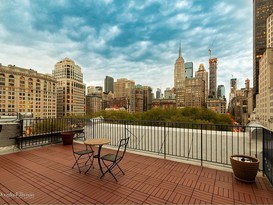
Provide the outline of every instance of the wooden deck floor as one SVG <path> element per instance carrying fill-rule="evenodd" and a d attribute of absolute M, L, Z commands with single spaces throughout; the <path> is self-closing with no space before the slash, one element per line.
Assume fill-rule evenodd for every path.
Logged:
<path fill-rule="evenodd" d="M 95 168 L 91 170 L 88 174 L 79 173 L 77 169 L 70 168 L 74 162 L 70 146 L 56 145 L 52 145 L 36 149 L 22 151 L 10 154 L 0 155 L 0 204 L 109 204 L 221 204 L 273 204 L 273 191 L 272 187 L 266 178 L 262 177 L 256 178 L 256 183 L 250 184 L 243 183 L 234 179 L 231 172 L 228 172 L 187 164 L 139 155 L 134 154 L 127 152 L 121 165 L 126 175 L 117 175 L 118 181 L 117 183 L 109 173 L 101 180 L 97 161 L 95 159 L 94 164 Z M 103 148 L 104 153 L 110 151 Z"/>

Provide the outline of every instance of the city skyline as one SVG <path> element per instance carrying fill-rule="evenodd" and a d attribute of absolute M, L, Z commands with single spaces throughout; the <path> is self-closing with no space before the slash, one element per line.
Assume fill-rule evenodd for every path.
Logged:
<path fill-rule="evenodd" d="M 168 87 L 172 88 L 174 84 L 173 79 L 173 67 L 178 55 L 178 51 L 181 41 L 182 56 L 186 62 L 193 62 L 194 72 L 198 70 L 199 64 L 203 63 L 207 72 L 209 67 L 209 60 L 210 56 L 208 50 L 212 49 L 212 57 L 218 57 L 217 85 L 223 84 L 229 93 L 229 82 L 232 77 L 238 79 L 238 88 L 244 87 L 244 80 L 249 77 L 252 86 L 253 51 L 252 4 L 247 0 L 234 0 L 226 2 L 216 1 L 212 4 L 208 2 L 195 1 L 175 1 L 169 2 L 152 0 L 148 1 L 137 1 L 123 2 L 107 0 L 97 2 L 93 1 L 76 2 L 72 1 L 1 1 L 0 8 L 0 61 L 3 65 L 14 64 L 20 67 L 31 68 L 40 72 L 51 74 L 55 64 L 63 58 L 68 57 L 81 67 L 86 85 L 103 86 L 105 75 L 111 76 L 115 79 L 126 78 L 134 81 L 138 84 L 152 86 L 154 94 L 157 87 L 164 91 Z"/>

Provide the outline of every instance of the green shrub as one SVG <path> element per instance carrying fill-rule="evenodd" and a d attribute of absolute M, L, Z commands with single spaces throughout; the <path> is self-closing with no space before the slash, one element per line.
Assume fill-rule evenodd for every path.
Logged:
<path fill-rule="evenodd" d="M 175 122 L 193 123 L 206 124 L 231 124 L 231 120 L 229 118 L 226 114 L 218 114 L 211 110 L 203 108 L 197 108 L 185 107 L 187 108 L 177 109 L 173 108 L 169 109 L 155 108 L 146 112 L 138 113 L 129 113 L 125 111 L 104 111 L 98 112 L 89 117 L 95 117 L 102 116 L 106 119 L 119 120 L 139 120 L 152 121 Z"/>

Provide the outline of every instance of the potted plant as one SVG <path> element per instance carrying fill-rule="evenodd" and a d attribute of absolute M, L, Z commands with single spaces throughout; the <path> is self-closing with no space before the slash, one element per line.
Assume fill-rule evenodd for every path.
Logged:
<path fill-rule="evenodd" d="M 259 159 L 258 159 L 254 157 L 243 155 L 232 155 L 230 158 L 232 169 L 233 169 L 234 177 L 238 180 L 245 182 L 255 182 L 255 178 L 259 169 Z"/>
<path fill-rule="evenodd" d="M 61 135 L 63 141 L 63 145 L 72 145 L 73 141 L 74 133 L 75 132 L 69 131 L 65 132 L 62 132 Z"/>

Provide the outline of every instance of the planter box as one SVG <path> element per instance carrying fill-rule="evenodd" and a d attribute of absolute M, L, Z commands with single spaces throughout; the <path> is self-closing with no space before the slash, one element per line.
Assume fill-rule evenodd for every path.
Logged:
<path fill-rule="evenodd" d="M 234 177 L 238 180 L 245 182 L 249 182 L 250 183 L 255 182 L 255 178 L 259 169 L 259 159 L 252 157 L 244 155 L 232 155 L 230 158 L 231 163 L 234 175 Z"/>
<path fill-rule="evenodd" d="M 62 132 L 61 135 L 63 141 L 63 145 L 72 145 L 73 142 L 74 132 Z"/>

